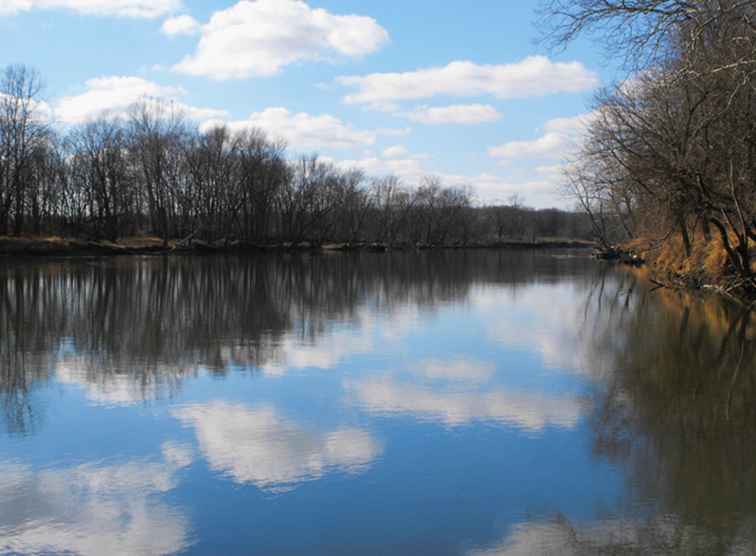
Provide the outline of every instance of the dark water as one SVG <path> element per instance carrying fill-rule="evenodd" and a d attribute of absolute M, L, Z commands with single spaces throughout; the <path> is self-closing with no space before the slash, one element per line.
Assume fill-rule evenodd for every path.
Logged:
<path fill-rule="evenodd" d="M 0 550 L 11 553 L 340 555 L 699 554 L 752 554 L 756 549 L 756 330 L 748 316 L 716 300 L 684 299 L 668 292 L 653 292 L 627 272 L 612 270 L 584 257 L 488 252 L 442 252 L 406 255 L 349 255 L 253 258 L 156 258 L 55 262 L 0 262 Z"/>

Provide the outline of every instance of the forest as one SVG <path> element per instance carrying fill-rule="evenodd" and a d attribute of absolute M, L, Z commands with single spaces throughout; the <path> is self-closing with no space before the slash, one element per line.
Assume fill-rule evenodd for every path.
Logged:
<path fill-rule="evenodd" d="M 582 35 L 599 40 L 611 58 L 624 60 L 625 78 L 597 93 L 585 142 L 566 172 L 564 187 L 591 219 L 595 235 L 606 245 L 633 238 L 644 238 L 652 260 L 668 260 L 668 270 L 679 275 L 710 274 L 695 280 L 727 275 L 730 289 L 753 293 L 756 289 L 754 278 L 754 245 L 756 234 L 756 3 L 752 0 L 545 0 L 541 6 L 544 37 L 553 48 L 562 48 Z"/>
<path fill-rule="evenodd" d="M 357 169 L 343 169 L 314 155 L 298 156 L 288 153 L 286 144 L 256 129 L 233 134 L 224 126 L 203 130 L 171 103 L 148 97 L 132 106 L 126 115 L 106 115 L 76 126 L 57 127 L 42 102 L 43 79 L 34 69 L 16 64 L 0 72 L 0 236 L 59 236 L 113 241 L 146 234 L 165 240 L 192 238 L 205 241 L 234 240 L 260 244 L 279 242 L 322 244 L 328 242 L 379 242 L 386 245 L 462 245 L 509 240 L 534 242 L 539 238 L 592 238 L 592 228 L 585 214 L 554 209 L 536 210 L 525 207 L 517 194 L 504 203 L 485 207 L 476 201 L 469 186 L 448 186 L 432 175 L 415 184 L 404 184 L 395 176 L 369 176 Z"/>

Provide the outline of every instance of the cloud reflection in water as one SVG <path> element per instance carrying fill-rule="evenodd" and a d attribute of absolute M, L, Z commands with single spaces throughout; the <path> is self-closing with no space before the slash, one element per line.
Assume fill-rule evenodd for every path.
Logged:
<path fill-rule="evenodd" d="M 224 473 L 237 483 L 251 483 L 264 490 L 280 492 L 292 489 L 300 483 L 318 479 L 332 471 L 355 473 L 361 472 L 382 453 L 382 445 L 365 431 L 355 428 L 341 428 L 331 432 L 322 432 L 306 429 L 294 422 L 283 418 L 271 407 L 254 408 L 222 402 L 186 406 L 174 411 L 173 415 L 186 425 L 192 426 L 197 436 L 199 447 L 212 469 Z"/>
<path fill-rule="evenodd" d="M 517 427 L 530 432 L 538 432 L 548 425 L 570 428 L 576 425 L 581 414 L 582 404 L 578 399 L 566 397 L 550 397 L 544 394 L 521 391 L 508 391 L 497 387 L 485 392 L 464 392 L 425 387 L 398 381 L 390 377 L 345 382 L 345 388 L 352 401 L 370 413 L 401 414 L 410 414 L 421 420 L 444 423 L 449 426 L 460 426 L 476 421 L 493 421 Z"/>
<path fill-rule="evenodd" d="M 189 546 L 189 525 L 181 511 L 155 498 L 177 487 L 176 471 L 191 464 L 193 456 L 191 448 L 174 443 L 162 445 L 165 461 L 137 460 L 111 465 L 87 464 L 69 468 L 35 470 L 31 466 L 14 463 L 0 463 L 0 551 L 18 553 L 74 553 L 84 555 L 119 554 L 147 555 L 176 553 Z"/>

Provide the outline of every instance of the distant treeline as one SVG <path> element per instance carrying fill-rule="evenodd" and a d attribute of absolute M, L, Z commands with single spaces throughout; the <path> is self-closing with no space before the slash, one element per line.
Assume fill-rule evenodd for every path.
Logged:
<path fill-rule="evenodd" d="M 587 216 L 553 209 L 537 211 L 523 207 L 517 196 L 504 206 L 476 206 L 469 187 L 447 187 L 431 175 L 410 186 L 393 176 L 376 178 L 355 169 L 343 169 L 312 156 L 295 159 L 287 155 L 285 143 L 269 139 L 260 129 L 233 134 L 224 126 L 202 131 L 170 104 L 148 99 L 133 106 L 126 115 L 106 117 L 62 130 L 47 120 L 45 106 L 39 100 L 42 81 L 36 72 L 24 66 L 10 66 L 0 74 L 0 235 L 51 234 L 109 240 L 146 233 L 165 239 L 195 238 L 207 240 L 234 239 L 252 242 L 343 242 L 376 241 L 388 243 L 462 244 L 516 238 L 556 237 L 589 238 L 593 232 Z"/>
<path fill-rule="evenodd" d="M 596 33 L 614 56 L 626 61 L 630 77 L 598 94 L 586 144 L 569 173 L 567 187 L 592 220 L 597 235 L 607 243 L 621 237 L 648 236 L 665 243 L 671 238 L 680 243 L 688 258 L 697 250 L 726 252 L 729 273 L 755 292 L 753 250 L 756 234 L 756 0 L 542 0 L 547 37 L 561 47 L 580 35 Z"/>

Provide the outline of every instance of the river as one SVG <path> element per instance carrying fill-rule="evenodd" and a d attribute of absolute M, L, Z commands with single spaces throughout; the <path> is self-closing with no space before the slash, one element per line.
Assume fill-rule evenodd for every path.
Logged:
<path fill-rule="evenodd" d="M 576 252 L 432 251 L 418 253 L 116 258 L 24 261 L 3 260 L 0 274 L 0 551 L 9 553 L 342 555 L 699 554 L 752 554 L 756 549 L 756 332 L 751 316 L 717 298 L 699 299 L 653 288 L 631 271 L 604 265 Z"/>

